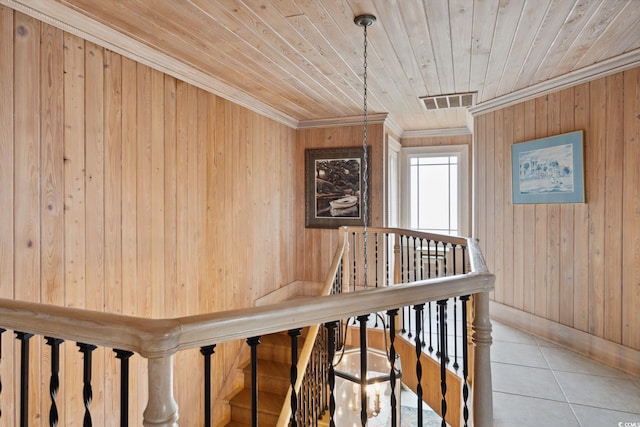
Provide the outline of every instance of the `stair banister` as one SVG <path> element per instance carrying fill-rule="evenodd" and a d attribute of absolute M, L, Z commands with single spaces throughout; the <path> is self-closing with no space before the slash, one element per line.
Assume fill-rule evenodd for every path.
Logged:
<path fill-rule="evenodd" d="M 46 336 L 135 352 L 148 359 L 149 399 L 144 415 L 144 426 L 177 427 L 178 409 L 172 393 L 173 371 L 173 355 L 178 351 L 254 336 L 259 336 L 392 309 L 429 301 L 435 301 L 463 295 L 474 295 L 472 338 L 474 345 L 473 409 L 474 425 L 478 427 L 490 426 L 492 416 L 489 347 L 491 343 L 491 326 L 488 314 L 488 293 L 492 290 L 495 277 L 488 272 L 476 241 L 467 240 L 472 273 L 437 278 L 410 283 L 341 294 L 307 298 L 270 305 L 170 319 L 151 319 L 6 299 L 0 299 L 0 311 L 1 327 Z M 335 254 L 331 269 L 333 277 L 337 274 L 342 254 Z M 341 243 L 343 249 L 349 240 L 345 238 Z M 392 228 L 383 232 L 395 232 Z M 327 279 L 327 286 L 332 285 Z"/>

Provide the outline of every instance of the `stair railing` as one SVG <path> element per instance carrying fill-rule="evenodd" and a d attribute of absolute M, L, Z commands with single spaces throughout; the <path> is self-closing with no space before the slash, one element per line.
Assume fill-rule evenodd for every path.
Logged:
<path fill-rule="evenodd" d="M 257 338 L 265 335 L 314 325 L 329 324 L 338 320 L 381 312 L 387 312 L 408 306 L 419 306 L 428 301 L 441 301 L 460 296 L 473 296 L 473 338 L 474 349 L 473 406 L 472 411 L 475 427 L 491 426 L 491 385 L 489 347 L 491 342 L 488 306 L 488 294 L 493 288 L 494 276 L 488 272 L 477 244 L 472 240 L 467 240 L 469 272 L 465 274 L 441 276 L 393 286 L 372 286 L 365 292 L 351 292 L 315 297 L 263 306 L 170 319 L 151 319 L 5 299 L 0 299 L 0 328 L 21 331 L 23 341 L 28 348 L 28 336 L 34 334 L 50 338 L 54 344 L 57 340 L 75 341 L 84 345 L 81 349 L 85 359 L 85 421 L 90 418 L 91 377 L 90 354 L 95 345 L 117 349 L 119 356 L 136 353 L 147 359 L 149 396 L 143 416 L 145 426 L 171 427 L 178 426 L 178 407 L 173 394 L 173 358 L 178 351 L 200 347 L 204 356 L 210 358 L 216 344 L 232 340 Z M 348 240 L 335 255 L 331 273 L 334 277 L 326 280 L 338 293 L 354 285 L 357 289 L 358 266 L 356 262 L 355 275 L 344 263 L 349 259 Z M 376 271 L 381 268 L 379 263 L 372 263 Z M 334 403 L 330 396 L 329 407 Z"/>
<path fill-rule="evenodd" d="M 339 241 L 328 276 L 325 282 L 324 294 L 354 292 L 450 276 L 464 275 L 468 272 L 488 273 L 481 253 L 475 241 L 453 236 L 447 236 L 401 229 L 368 227 L 369 257 L 367 264 L 362 261 L 364 227 L 341 227 L 339 231 Z M 446 369 L 462 377 L 462 383 L 460 399 L 463 403 L 461 422 L 467 427 L 470 418 L 468 405 L 470 384 L 474 383 L 474 425 L 492 425 L 491 379 L 490 372 L 489 347 L 491 343 L 491 327 L 488 318 L 488 294 L 480 293 L 473 296 L 462 294 L 453 297 L 449 305 L 453 309 L 447 311 L 447 299 L 437 300 L 425 299 L 428 309 L 419 305 L 419 312 L 409 305 L 402 307 L 397 329 L 412 339 L 415 329 L 425 325 L 425 314 L 427 325 L 416 336 L 416 348 L 430 346 L 423 351 L 441 360 L 443 386 L 446 390 Z M 317 420 L 309 419 L 302 409 L 292 417 L 292 412 L 297 406 L 284 404 L 277 426 L 318 426 Z M 293 390 L 299 401 L 297 408 L 302 408 L 301 402 L 310 400 L 301 386 L 307 378 L 306 370 L 313 354 L 308 352 L 308 359 L 301 357 L 297 363 L 297 372 L 304 372 L 292 386 L 285 402 L 289 401 Z M 473 305 L 475 314 L 472 338 L 467 338 L 467 306 L 470 300 Z M 447 328 L 450 323 L 453 330 L 453 355 L 447 347 L 449 332 Z M 447 410 L 446 398 L 442 395 L 439 413 L 444 417 Z M 306 343 L 310 347 L 319 348 L 312 336 Z M 323 377 L 319 388 L 326 389 L 329 378 Z M 365 264 L 367 269 L 368 284 L 363 282 Z M 463 319 L 461 330 L 457 330 L 459 314 Z M 473 360 L 469 367 L 468 350 L 472 350 Z M 453 311 L 453 319 L 446 319 L 448 311 Z M 338 348 L 345 337 L 337 337 Z M 326 342 L 326 337 L 318 335 L 317 339 Z M 471 379 L 472 371 L 478 380 Z M 412 314 L 412 310 L 416 311 L 415 320 Z M 468 346 L 468 342 L 473 342 L 473 347 Z M 448 363 L 451 355 L 453 362 Z M 422 400 L 422 390 L 419 394 Z"/>

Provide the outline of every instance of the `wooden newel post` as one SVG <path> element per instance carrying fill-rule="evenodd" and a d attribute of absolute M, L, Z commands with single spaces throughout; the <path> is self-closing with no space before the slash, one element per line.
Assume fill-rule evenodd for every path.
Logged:
<path fill-rule="evenodd" d="M 146 427 L 178 427 L 178 406 L 173 395 L 173 354 L 158 358 L 148 358 L 148 375 L 149 399 L 143 415 L 143 425 Z"/>
<path fill-rule="evenodd" d="M 489 292 L 483 292 L 473 295 L 473 302 L 472 342 L 474 347 L 473 356 L 472 418 L 473 416 L 473 426 L 478 427 L 493 427 L 493 410 L 492 389 L 490 348 L 492 341 L 491 333 L 492 329 L 489 313 Z"/>

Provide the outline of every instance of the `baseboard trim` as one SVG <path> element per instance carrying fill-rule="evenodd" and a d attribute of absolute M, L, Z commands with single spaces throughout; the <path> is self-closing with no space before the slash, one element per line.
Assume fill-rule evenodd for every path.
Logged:
<path fill-rule="evenodd" d="M 492 301 L 490 305 L 490 313 L 492 318 L 500 322 L 553 342 L 559 345 L 605 364 L 624 371 L 635 376 L 640 376 L 640 351 L 621 345 L 587 333 L 529 313 Z"/>

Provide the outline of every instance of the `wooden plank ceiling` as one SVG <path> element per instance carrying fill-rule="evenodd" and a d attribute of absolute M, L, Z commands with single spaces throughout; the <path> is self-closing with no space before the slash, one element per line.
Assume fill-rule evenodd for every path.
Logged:
<path fill-rule="evenodd" d="M 428 112 L 419 97 L 477 91 L 476 103 L 484 103 L 521 89 L 622 57 L 637 61 L 640 56 L 640 0 L 116 0 L 0 0 L 4 4 L 44 20 L 293 126 L 304 125 L 307 121 L 358 116 L 362 114 L 363 31 L 353 23 L 354 16 L 364 13 L 375 14 L 379 20 L 369 30 L 368 80 L 369 92 L 368 104 L 370 113 L 388 113 L 403 131 L 467 126 L 467 111 L 463 107 Z"/>

